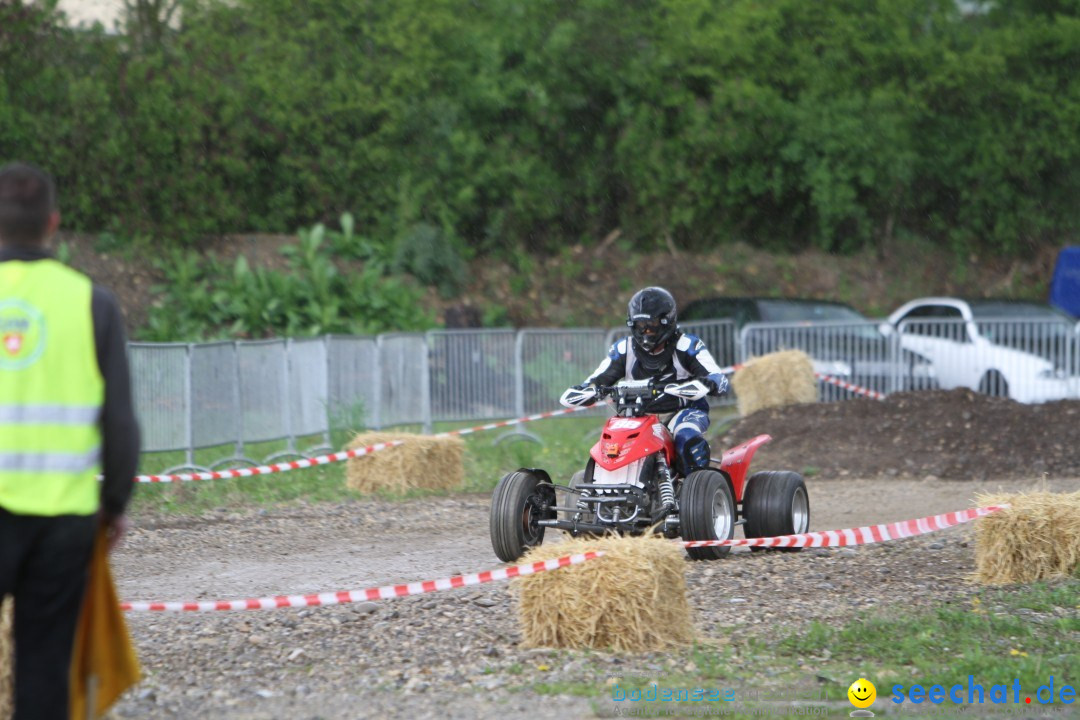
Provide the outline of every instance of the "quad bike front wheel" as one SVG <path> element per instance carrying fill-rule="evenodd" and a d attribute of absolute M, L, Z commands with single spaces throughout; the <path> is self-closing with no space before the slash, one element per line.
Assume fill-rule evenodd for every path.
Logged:
<path fill-rule="evenodd" d="M 542 544 L 546 527 L 539 525 L 539 520 L 554 517 L 554 487 L 549 483 L 544 481 L 534 472 L 527 470 L 519 470 L 508 474 L 499 481 L 493 494 L 490 509 L 490 535 L 495 554 L 504 562 L 515 562 L 530 548 Z"/>
<path fill-rule="evenodd" d="M 743 505 L 743 513 L 745 517 L 744 533 L 747 538 L 770 537 L 805 533 L 809 530 L 810 510 L 807 489 L 801 474 L 790 471 L 766 471 L 756 473 L 749 478 Z M 801 548 L 792 547 L 775 549 L 790 552 L 797 551 Z"/>
<path fill-rule="evenodd" d="M 725 476 L 714 469 L 701 469 L 691 472 L 682 485 L 679 517 L 683 540 L 729 540 L 733 536 L 735 521 L 735 505 L 731 489 Z M 730 552 L 730 546 L 716 546 L 712 547 L 687 548 L 688 557 L 697 560 L 709 560 L 722 558 Z"/>

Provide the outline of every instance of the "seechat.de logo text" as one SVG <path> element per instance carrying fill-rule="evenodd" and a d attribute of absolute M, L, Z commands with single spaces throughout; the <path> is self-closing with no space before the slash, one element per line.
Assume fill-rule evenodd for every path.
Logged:
<path fill-rule="evenodd" d="M 1047 705 L 1057 703 L 1068 705 L 1075 703 L 1076 693 L 1074 687 L 1055 680 L 1051 675 L 1047 683 L 1039 686 L 1034 692 L 1023 690 L 1019 679 L 1014 679 L 1011 683 L 986 685 L 976 683 L 974 677 L 969 675 L 967 684 L 958 683 L 947 687 L 940 684 L 915 684 L 908 687 L 899 684 L 891 687 L 891 702 L 900 705 L 905 703 L 918 704 L 927 703 L 938 705 L 943 703 L 960 704 L 992 704 Z"/>

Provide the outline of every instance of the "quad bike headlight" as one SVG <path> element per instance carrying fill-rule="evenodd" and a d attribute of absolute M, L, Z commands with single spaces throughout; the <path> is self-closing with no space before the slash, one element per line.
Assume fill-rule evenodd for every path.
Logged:
<path fill-rule="evenodd" d="M 610 471 L 605 469 L 598 464 L 595 467 L 592 483 L 602 485 L 616 485 L 621 484 L 634 485 L 638 487 L 644 487 L 639 478 L 644 459 L 640 459 L 629 463 L 622 467 Z"/>

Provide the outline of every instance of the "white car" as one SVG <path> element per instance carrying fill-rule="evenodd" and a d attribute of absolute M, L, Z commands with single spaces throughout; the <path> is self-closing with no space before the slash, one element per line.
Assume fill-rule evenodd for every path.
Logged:
<path fill-rule="evenodd" d="M 928 297 L 910 301 L 891 314 L 881 331 L 898 333 L 902 347 L 923 355 L 933 363 L 940 386 L 944 389 L 967 387 L 987 394 L 1012 398 L 1020 402 L 1034 403 L 1080 396 L 1080 335 L 1073 319 L 1049 306 L 1036 303 L 994 300 L 964 300 L 947 297 Z"/>

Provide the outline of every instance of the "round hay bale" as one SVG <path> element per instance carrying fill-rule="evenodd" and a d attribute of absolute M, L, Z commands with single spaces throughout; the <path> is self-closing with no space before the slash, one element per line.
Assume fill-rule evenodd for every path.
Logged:
<path fill-rule="evenodd" d="M 518 595 L 519 622 L 525 647 L 585 648 L 635 652 L 659 650 L 692 642 L 694 637 L 690 608 L 686 597 L 685 562 L 682 547 L 655 536 L 633 537 L 608 536 L 594 539 L 572 539 L 535 548 L 522 559 L 524 564 L 593 550 L 602 550 L 606 556 L 582 564 L 520 578 L 513 586 Z"/>
<path fill-rule="evenodd" d="M 460 437 L 438 437 L 401 433 L 366 432 L 358 435 L 346 446 L 351 449 L 387 442 L 404 441 L 402 445 L 387 448 L 347 461 L 346 483 L 349 488 L 365 493 L 384 491 L 399 493 L 417 489 L 438 490 L 460 489 L 464 482 L 464 443 Z"/>
<path fill-rule="evenodd" d="M 0 600 L 0 720 L 8 720 L 13 714 L 14 707 L 13 666 L 14 657 L 13 630 L 13 597 L 4 595 Z"/>
<path fill-rule="evenodd" d="M 979 506 L 1009 504 L 1006 508 L 979 519 L 975 527 L 975 581 L 984 584 L 1024 583 L 1073 575 L 1080 566 L 1080 491 L 1071 493 L 1036 492 L 1014 494 L 981 494 L 976 497 Z"/>
<path fill-rule="evenodd" d="M 812 361 L 805 352 L 798 350 L 789 350 L 771 353 L 749 360 L 732 376 L 732 385 L 736 395 L 740 414 L 746 416 L 762 409 L 802 403 L 812 403 L 818 401 L 818 389 Z"/>

